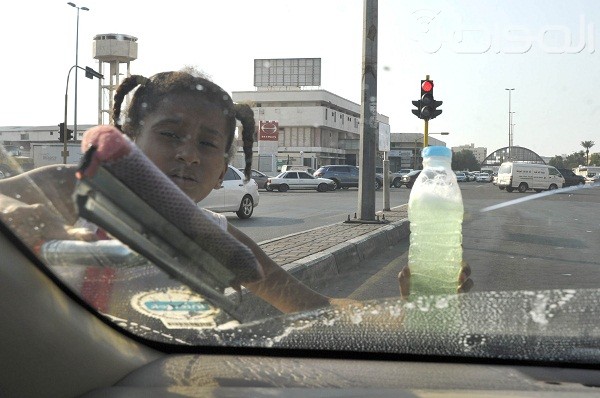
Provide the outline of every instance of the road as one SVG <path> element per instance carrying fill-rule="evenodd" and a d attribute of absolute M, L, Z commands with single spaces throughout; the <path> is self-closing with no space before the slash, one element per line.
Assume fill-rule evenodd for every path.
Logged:
<path fill-rule="evenodd" d="M 260 191 L 260 201 L 251 218 L 246 220 L 241 220 L 233 213 L 225 213 L 229 221 L 257 242 L 263 241 L 296 232 L 303 231 L 347 220 L 348 214 L 353 218 L 358 208 L 358 189 L 351 188 L 347 190 L 330 191 L 321 193 L 312 190 L 302 191 L 274 192 Z M 390 207 L 397 206 L 408 201 L 410 190 L 404 187 L 402 188 L 390 188 Z M 383 209 L 383 190 L 376 191 L 375 206 L 376 211 Z"/>
<path fill-rule="evenodd" d="M 471 266 L 474 285 L 471 291 L 524 290 L 567 288 L 597 288 L 600 284 L 600 219 L 597 214 L 600 201 L 600 189 L 589 189 L 567 193 L 562 193 L 484 213 L 479 210 L 489 206 L 519 198 L 530 197 L 536 193 L 521 193 L 501 191 L 491 184 L 479 183 L 465 183 L 461 185 L 465 209 L 465 219 L 463 225 L 463 238 L 464 258 Z M 306 225 L 315 226 L 319 223 L 327 224 L 343 220 L 348 211 L 356 204 L 357 190 L 321 194 L 309 192 L 266 195 L 261 195 L 261 206 L 274 200 L 275 215 L 268 218 L 271 224 L 286 227 L 288 232 Z M 407 241 L 364 262 L 358 271 L 335 280 L 323 281 L 319 287 L 320 291 L 331 296 L 364 299 L 397 296 L 398 288 L 396 276 L 402 267 L 407 264 L 408 245 Z M 407 202 L 409 189 L 392 189 L 392 206 Z M 246 233 L 253 233 L 255 226 L 241 223 L 242 230 L 246 228 Z M 308 208 L 296 215 L 296 210 L 289 212 L 294 207 Z M 281 222 L 275 214 L 280 214 Z"/>

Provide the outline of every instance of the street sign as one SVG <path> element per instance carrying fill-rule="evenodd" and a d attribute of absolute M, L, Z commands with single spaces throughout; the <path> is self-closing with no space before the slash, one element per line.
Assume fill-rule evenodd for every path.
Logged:
<path fill-rule="evenodd" d="M 278 141 L 278 121 L 259 121 L 259 141 Z"/>
<path fill-rule="evenodd" d="M 389 152 L 390 150 L 390 125 L 388 124 L 379 122 L 379 130 L 378 128 L 379 134 L 379 143 L 378 150 L 382 152 Z"/>

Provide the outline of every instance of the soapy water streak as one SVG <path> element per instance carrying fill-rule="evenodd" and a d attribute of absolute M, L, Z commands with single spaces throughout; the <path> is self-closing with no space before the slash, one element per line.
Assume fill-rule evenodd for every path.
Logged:
<path fill-rule="evenodd" d="M 520 198 L 501 203 L 483 208 L 479 212 L 487 212 L 514 205 L 531 200 L 538 199 L 543 197 L 560 193 L 570 192 L 585 189 L 589 189 L 593 188 L 600 187 L 600 183 L 595 183 L 587 185 L 566 187 L 554 190 L 551 190 Z"/>

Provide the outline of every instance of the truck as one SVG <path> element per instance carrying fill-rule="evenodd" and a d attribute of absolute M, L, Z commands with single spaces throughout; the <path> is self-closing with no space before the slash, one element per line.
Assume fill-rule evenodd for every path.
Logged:
<path fill-rule="evenodd" d="M 584 178 L 589 179 L 599 174 L 600 174 L 600 166 L 593 166 L 579 165 L 578 167 L 573 170 L 573 172 L 577 175 L 583 176 Z"/>
<path fill-rule="evenodd" d="M 31 153 L 33 160 L 33 166 L 36 168 L 44 166 L 63 163 L 63 157 L 62 152 L 64 147 L 62 143 L 31 143 Z M 81 151 L 81 144 L 76 142 L 69 142 L 67 145 L 67 149 L 69 153 L 67 157 L 67 164 L 78 164 L 83 154 Z"/>
<path fill-rule="evenodd" d="M 563 187 L 565 180 L 558 170 L 555 167 L 544 164 L 540 164 L 521 162 L 504 162 L 499 167 L 497 181 L 497 185 L 501 190 L 506 189 L 506 191 L 511 192 L 515 189 L 522 193 L 530 189 L 540 192 L 544 190 L 551 190 Z"/>

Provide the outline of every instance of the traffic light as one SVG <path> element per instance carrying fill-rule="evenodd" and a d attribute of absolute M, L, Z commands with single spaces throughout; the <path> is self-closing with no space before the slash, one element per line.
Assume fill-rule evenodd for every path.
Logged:
<path fill-rule="evenodd" d="M 59 128 L 59 139 L 58 137 L 59 142 L 64 142 L 64 141 L 65 123 L 60 123 L 58 124 Z"/>
<path fill-rule="evenodd" d="M 86 78 L 93 79 L 93 77 L 95 77 L 99 79 L 103 79 L 103 75 L 97 72 L 93 69 L 89 67 L 86 66 L 85 69 L 85 74 Z"/>
<path fill-rule="evenodd" d="M 436 108 L 441 106 L 443 102 L 434 100 L 433 91 L 434 84 L 432 80 L 421 80 L 421 99 L 417 101 L 411 101 L 417 108 L 412 110 L 412 113 L 421 119 L 428 120 L 432 119 L 438 116 L 442 113 L 442 110 Z"/>
<path fill-rule="evenodd" d="M 73 139 L 73 130 L 67 128 L 65 129 L 65 125 L 64 123 L 60 123 L 58 124 L 59 130 L 59 136 L 58 140 L 61 142 L 64 142 L 65 136 L 65 131 L 66 129 L 66 140 L 68 141 Z"/>
<path fill-rule="evenodd" d="M 415 115 L 419 118 L 421 118 L 421 101 L 419 100 L 415 101 L 412 101 L 412 104 L 417 107 L 417 109 L 413 109 L 412 112 Z"/>

